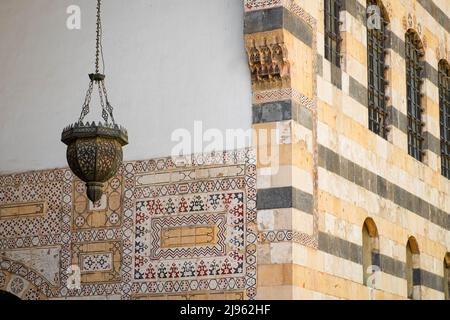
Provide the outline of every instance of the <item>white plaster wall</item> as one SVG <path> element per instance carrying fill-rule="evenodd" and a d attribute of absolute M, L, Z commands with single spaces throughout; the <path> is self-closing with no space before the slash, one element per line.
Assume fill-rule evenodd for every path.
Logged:
<path fill-rule="evenodd" d="M 251 125 L 251 91 L 243 40 L 243 0 L 105 0 L 103 10 L 104 38 L 107 84 L 116 119 L 128 129 L 130 144 L 125 150 L 125 161 L 169 155 L 176 143 L 171 141 L 171 133 L 178 128 L 193 130 L 195 120 L 202 120 L 204 129 L 249 129 Z M 65 147 L 60 141 L 61 129 L 78 119 L 88 82 L 88 73 L 93 71 L 95 27 L 95 0 L 0 0 L 0 173 L 15 172 L 66 166 Z M 67 7 L 73 4 L 81 6 L 82 30 L 66 29 Z M 100 120 L 100 111 L 95 107 L 96 115 Z"/>

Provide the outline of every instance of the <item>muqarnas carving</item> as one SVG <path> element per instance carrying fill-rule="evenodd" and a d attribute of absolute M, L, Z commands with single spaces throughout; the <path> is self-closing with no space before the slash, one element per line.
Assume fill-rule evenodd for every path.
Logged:
<path fill-rule="evenodd" d="M 255 40 L 252 40 L 252 46 L 247 49 L 252 80 L 253 85 L 258 87 L 259 86 L 265 87 L 270 86 L 279 86 L 290 77 L 290 65 L 287 56 L 287 50 L 285 45 L 276 38 L 273 43 L 269 43 L 265 37 L 262 43 L 258 46 Z"/>

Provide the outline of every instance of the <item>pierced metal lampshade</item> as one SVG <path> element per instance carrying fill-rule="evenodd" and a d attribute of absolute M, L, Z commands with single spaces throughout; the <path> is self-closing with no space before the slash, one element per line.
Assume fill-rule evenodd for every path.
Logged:
<path fill-rule="evenodd" d="M 116 174 L 122 162 L 123 156 L 122 147 L 128 144 L 127 132 L 122 128 L 116 125 L 109 125 L 79 122 L 66 128 L 63 132 L 62 136 L 62 140 L 67 146 L 67 159 L 69 166 L 74 174 L 79 178 L 86 183 L 88 197 L 92 202 L 96 202 L 100 200 L 103 193 L 103 185 Z"/>

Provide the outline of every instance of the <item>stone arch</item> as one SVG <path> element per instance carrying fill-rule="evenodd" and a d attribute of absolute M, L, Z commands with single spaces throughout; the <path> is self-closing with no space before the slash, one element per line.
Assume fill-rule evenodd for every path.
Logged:
<path fill-rule="evenodd" d="M 378 231 L 378 229 L 373 219 L 369 217 L 370 218 L 366 218 L 363 224 L 363 228 L 366 227 L 370 237 L 376 238 L 379 236 Z"/>
<path fill-rule="evenodd" d="M 390 16 L 388 11 L 382 0 L 366 0 L 366 7 L 368 7 L 370 5 L 376 5 L 379 7 L 384 20 L 389 24 L 390 22 Z"/>
<path fill-rule="evenodd" d="M 430 108 L 430 103 L 427 97 L 427 92 L 428 88 L 424 85 L 426 77 L 425 66 L 425 50 L 424 43 L 421 39 L 419 34 L 415 29 L 409 28 L 405 34 L 405 73 L 406 80 L 405 85 L 407 89 L 406 99 L 407 105 L 407 116 L 409 120 L 407 127 L 408 149 L 408 154 L 420 162 L 428 163 L 426 151 L 429 147 L 426 134 L 430 129 L 425 120 Z"/>
<path fill-rule="evenodd" d="M 392 78 L 392 48 L 388 43 L 390 28 L 390 19 L 384 4 L 379 0 L 366 0 L 366 52 L 367 58 L 366 69 L 367 77 L 368 119 L 369 130 L 392 142 L 392 136 L 390 128 L 391 122 L 388 115 L 392 89 L 390 85 Z M 379 10 L 377 12 L 373 10 L 374 5 Z"/>
<path fill-rule="evenodd" d="M 380 270 L 379 243 L 379 238 L 377 226 L 372 218 L 368 218 L 363 222 L 362 233 L 362 244 L 363 242 L 362 251 L 363 273 L 363 281 L 364 285 L 369 285 L 373 286 L 374 284 L 368 282 L 370 276 L 376 272 Z"/>
<path fill-rule="evenodd" d="M 420 252 L 417 240 L 412 235 L 408 240 L 406 247 L 406 256 L 405 273 L 407 284 L 407 298 L 417 300 L 421 298 L 420 285 L 421 287 L 420 262 Z"/>
<path fill-rule="evenodd" d="M 410 236 L 408 239 L 408 244 L 410 247 L 413 254 L 420 254 L 419 246 L 417 241 L 415 237 L 414 236 Z"/>
<path fill-rule="evenodd" d="M 425 58 L 425 48 L 424 43 L 421 38 L 419 34 L 415 29 L 411 28 L 408 28 L 405 34 L 405 41 L 408 36 L 411 36 L 414 43 L 417 47 L 419 50 L 421 54 L 421 60 L 424 60 Z"/>
<path fill-rule="evenodd" d="M 4 258 L 0 259 L 0 290 L 7 292 L 14 295 L 23 300 L 45 300 L 54 295 L 56 288 L 50 284 L 47 280 L 36 271 L 20 262 Z"/>
<path fill-rule="evenodd" d="M 446 71 L 447 74 L 450 74 L 450 62 L 443 58 L 444 59 L 440 59 L 438 65 L 440 69 L 441 67 L 441 69 Z"/>

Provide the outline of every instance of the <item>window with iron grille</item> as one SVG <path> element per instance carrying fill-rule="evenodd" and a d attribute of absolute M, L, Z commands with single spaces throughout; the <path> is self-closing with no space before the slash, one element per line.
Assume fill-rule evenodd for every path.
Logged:
<path fill-rule="evenodd" d="M 441 152 L 441 169 L 442 175 L 450 179 L 450 66 L 446 61 L 441 61 L 439 65 L 439 95 L 440 117 L 440 130 Z"/>
<path fill-rule="evenodd" d="M 423 57 L 422 49 L 419 36 L 414 32 L 408 32 L 406 35 L 406 67 L 407 89 L 407 107 L 408 129 L 408 151 L 411 156 L 420 161 L 423 159 L 423 128 L 424 124 L 422 118 L 423 110 L 421 104 L 421 86 L 423 82 L 422 77 L 423 68 L 421 64 L 421 57 Z"/>
<path fill-rule="evenodd" d="M 325 58 L 338 67 L 340 67 L 340 43 L 339 20 L 339 16 L 341 8 L 341 0 L 324 0 L 325 10 L 324 9 L 325 16 Z"/>
<path fill-rule="evenodd" d="M 387 22 L 381 14 L 381 20 L 380 29 L 374 28 L 367 28 L 368 76 L 368 95 L 369 129 L 384 138 L 386 138 L 386 118 L 387 114 L 385 96 L 385 88 L 386 84 L 385 77 L 385 47 L 387 34 L 386 29 Z M 377 0 L 367 0 L 367 6 L 377 5 Z"/>

